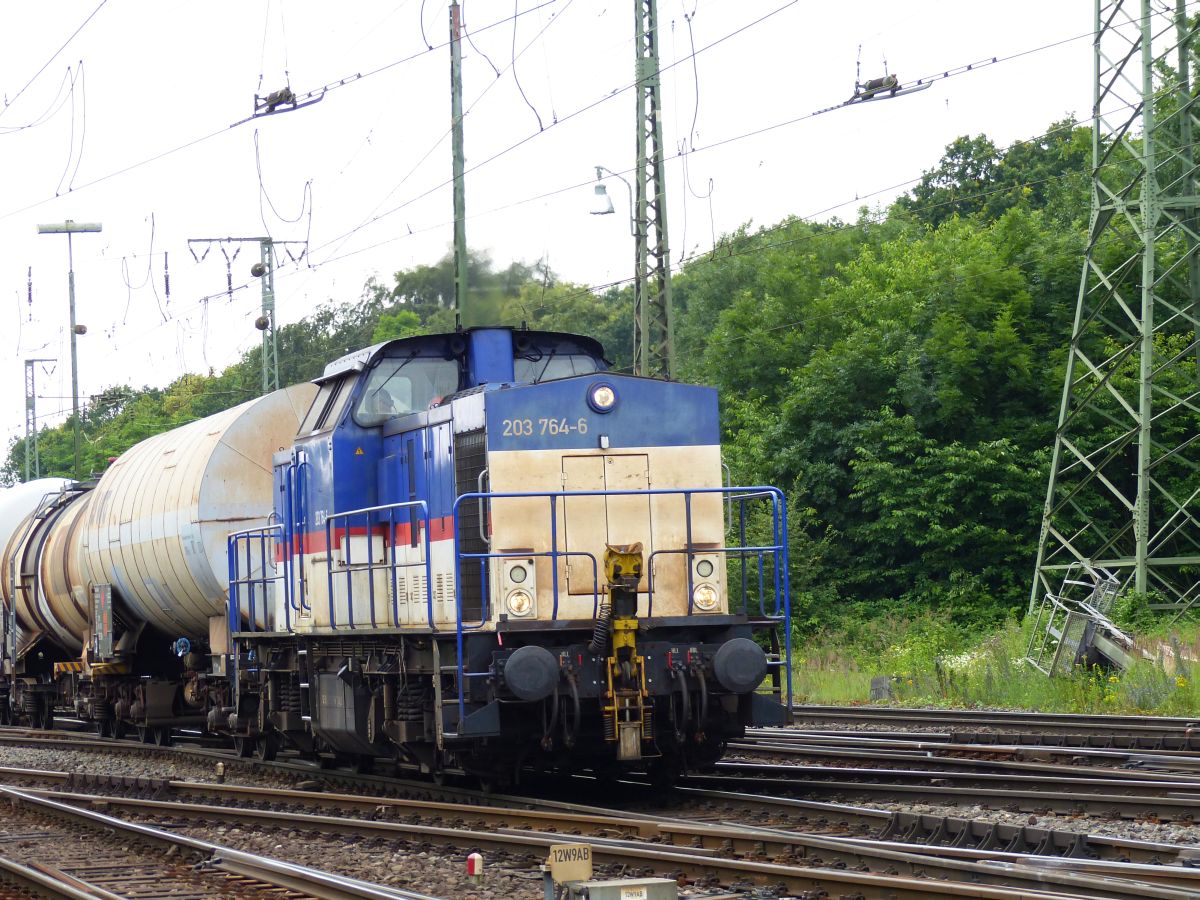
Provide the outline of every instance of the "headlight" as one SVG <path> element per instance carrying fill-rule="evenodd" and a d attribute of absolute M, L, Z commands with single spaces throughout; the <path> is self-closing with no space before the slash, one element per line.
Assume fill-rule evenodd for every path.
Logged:
<path fill-rule="evenodd" d="M 614 408 L 617 398 L 615 389 L 612 385 L 601 383 L 593 386 L 590 390 L 588 396 L 589 406 L 597 412 L 606 413 Z"/>
<path fill-rule="evenodd" d="M 713 586 L 709 584 L 701 584 L 694 589 L 693 596 L 693 602 L 695 607 L 703 611 L 712 611 L 717 607 L 719 600 L 719 595 L 717 589 Z"/>
<path fill-rule="evenodd" d="M 698 576 L 702 578 L 710 577 L 713 573 L 714 569 L 714 565 L 712 561 L 707 559 L 700 559 L 695 566 L 695 571 Z"/>
<path fill-rule="evenodd" d="M 526 616 L 530 614 L 533 608 L 533 599 L 530 593 L 524 590 L 514 590 L 507 595 L 506 602 L 509 613 L 515 616 Z"/>
<path fill-rule="evenodd" d="M 529 575 L 525 567 L 521 565 L 513 565 L 508 572 L 508 576 L 511 582 L 516 584 L 520 584 L 524 582 Z"/>

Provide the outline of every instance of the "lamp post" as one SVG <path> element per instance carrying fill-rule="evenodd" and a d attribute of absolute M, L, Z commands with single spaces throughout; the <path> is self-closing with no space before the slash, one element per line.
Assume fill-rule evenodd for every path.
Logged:
<path fill-rule="evenodd" d="M 605 167 L 595 165 L 597 183 L 595 187 L 595 195 L 594 206 L 590 214 L 597 215 L 613 214 L 615 210 L 606 188 L 603 183 L 604 173 L 621 181 L 625 186 L 629 194 L 630 210 L 630 223 L 631 235 L 636 238 L 638 234 L 636 219 L 634 215 L 633 192 L 632 187 L 626 179 L 617 173 Z"/>
<path fill-rule="evenodd" d="M 101 232 L 103 226 L 99 223 L 77 223 L 71 220 L 60 223 L 37 225 L 37 234 L 66 234 L 68 238 L 68 250 L 69 272 L 68 282 L 69 292 L 69 311 L 73 413 L 74 467 L 75 480 L 79 480 L 81 476 L 79 402 L 76 337 L 86 332 L 86 326 L 76 325 L 75 285 L 73 267 L 73 257 L 72 234 L 77 233 L 94 233 Z"/>

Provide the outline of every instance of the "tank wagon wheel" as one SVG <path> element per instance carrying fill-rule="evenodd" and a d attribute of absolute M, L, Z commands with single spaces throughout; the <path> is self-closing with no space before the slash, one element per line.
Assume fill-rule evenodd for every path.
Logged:
<path fill-rule="evenodd" d="M 128 727 L 126 723 L 119 719 L 112 719 L 112 732 L 111 736 L 116 739 L 122 739 L 126 737 L 128 733 Z"/>
<path fill-rule="evenodd" d="M 158 726 L 153 729 L 152 740 L 155 745 L 162 747 L 168 747 L 172 745 L 172 730 L 170 726 Z"/>
<path fill-rule="evenodd" d="M 236 735 L 233 738 L 235 754 L 240 758 L 248 758 L 253 754 L 255 747 L 254 740 L 246 736 Z"/>
<path fill-rule="evenodd" d="M 268 762 L 275 760 L 279 749 L 279 739 L 272 733 L 268 732 L 259 736 L 256 741 L 254 749 L 256 757 L 261 761 Z"/>
<path fill-rule="evenodd" d="M 105 719 L 96 719 L 94 722 L 95 731 L 98 736 L 104 738 L 110 738 L 114 735 L 112 733 L 111 720 Z"/>
<path fill-rule="evenodd" d="M 41 711 L 38 717 L 37 727 L 46 730 L 52 730 L 54 726 L 54 711 L 52 706 L 47 702 L 45 706 Z"/>
<path fill-rule="evenodd" d="M 137 737 L 139 741 L 144 744 L 150 744 L 153 740 L 153 729 L 151 726 L 143 725 L 137 725 L 136 728 Z"/>

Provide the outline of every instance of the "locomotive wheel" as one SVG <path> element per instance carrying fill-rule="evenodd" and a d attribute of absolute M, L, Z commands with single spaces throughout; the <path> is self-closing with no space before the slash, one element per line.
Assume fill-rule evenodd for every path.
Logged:
<path fill-rule="evenodd" d="M 112 724 L 112 720 L 106 719 L 98 719 L 94 722 L 96 734 L 100 737 L 105 738 L 109 738 L 113 737 Z"/>
<path fill-rule="evenodd" d="M 136 728 L 137 736 L 139 741 L 144 744 L 150 744 L 153 740 L 153 728 L 146 725 L 137 725 Z"/>
<path fill-rule="evenodd" d="M 258 736 L 255 745 L 255 755 L 260 760 L 269 762 L 275 760 L 279 749 L 279 740 L 272 732 Z"/>
<path fill-rule="evenodd" d="M 54 710 L 48 701 L 38 717 L 37 727 L 46 730 L 52 730 L 54 726 Z"/>
<path fill-rule="evenodd" d="M 241 758 L 248 758 L 254 753 L 255 745 L 251 738 L 238 735 L 233 736 L 234 748 L 236 755 Z"/>
<path fill-rule="evenodd" d="M 112 722 L 112 737 L 119 739 L 125 738 L 128 733 L 128 727 L 126 723 L 119 719 L 114 719 Z"/>
<path fill-rule="evenodd" d="M 161 747 L 169 747 L 172 743 L 172 730 L 170 726 L 158 726 L 153 729 L 152 739 L 154 744 Z"/>

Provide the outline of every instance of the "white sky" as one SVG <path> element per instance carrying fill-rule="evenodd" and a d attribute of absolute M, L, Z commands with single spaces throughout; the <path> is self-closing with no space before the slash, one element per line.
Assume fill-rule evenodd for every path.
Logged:
<path fill-rule="evenodd" d="M 23 359 L 48 356 L 62 361 L 38 370 L 38 417 L 57 422 L 70 407 L 66 237 L 36 235 L 39 222 L 103 222 L 103 233 L 73 238 L 79 319 L 90 331 L 79 342 L 81 395 L 115 384 L 165 385 L 184 372 L 218 371 L 258 342 L 259 283 L 248 276 L 258 245 L 245 245 L 233 266 L 234 299 L 225 296 L 225 260 L 218 245 L 197 265 L 187 238 L 225 236 L 310 240 L 311 253 L 297 266 L 284 255 L 276 277 L 279 322 L 296 321 L 324 300 L 354 301 L 368 278 L 440 259 L 452 241 L 449 68 L 447 0 L 330 3 L 301 0 L 181 3 L 158 0 L 57 0 L 53 3 L 3 4 L 0 20 L 0 297 L 0 429 L 4 441 L 23 432 Z M 860 43 L 863 79 L 883 74 L 883 62 L 904 81 L 1078 37 L 1091 30 L 1092 0 L 921 0 L 818 3 L 801 0 L 659 0 L 661 62 L 663 78 L 672 261 L 712 248 L 712 239 L 746 222 L 767 226 L 788 215 L 853 218 L 862 202 L 887 203 L 899 190 L 882 190 L 919 177 L 957 135 L 985 133 L 1000 145 L 1038 134 L 1065 114 L 1087 115 L 1092 97 L 1090 39 L 1079 39 L 942 81 L 921 93 L 784 124 L 849 97 Z M 464 16 L 477 48 L 464 44 L 467 233 L 470 246 L 488 250 L 498 266 L 544 258 L 562 279 L 598 285 L 633 274 L 625 187 L 608 181 L 617 215 L 591 216 L 595 164 L 628 174 L 635 161 L 633 78 L 635 2 L 624 0 L 516 0 L 516 74 L 544 129 L 512 79 L 514 3 L 466 0 Z M 252 98 L 290 83 L 297 94 L 392 64 L 397 64 L 330 91 L 316 106 L 227 128 L 252 112 Z M 677 151 L 690 134 L 689 192 Z M 163 286 L 164 252 L 170 256 L 170 303 Z M 27 267 L 33 266 L 33 308 L 26 303 Z M 76 78 L 73 95 L 64 89 L 68 66 Z M 687 15 L 698 52 L 693 70 Z"/>

